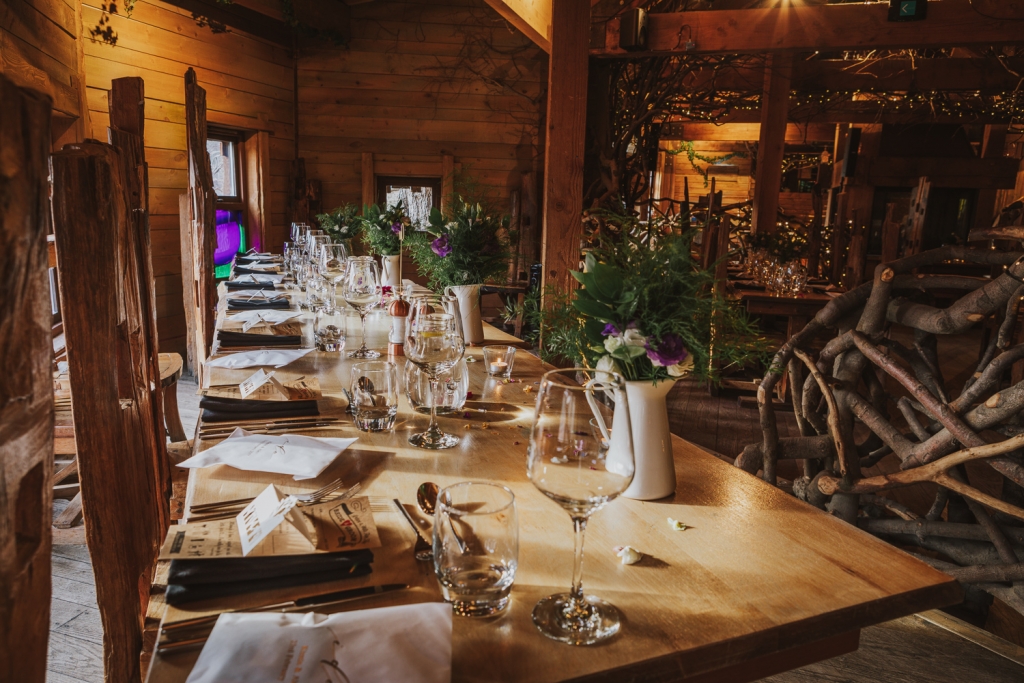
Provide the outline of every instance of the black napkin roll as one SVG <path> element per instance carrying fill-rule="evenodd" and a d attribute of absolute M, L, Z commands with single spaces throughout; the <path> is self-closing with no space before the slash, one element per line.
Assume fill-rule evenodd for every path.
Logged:
<path fill-rule="evenodd" d="M 275 283 L 254 282 L 238 280 L 228 280 L 225 283 L 229 291 L 238 290 L 274 290 L 276 287 Z"/>
<path fill-rule="evenodd" d="M 171 560 L 165 599 L 168 604 L 175 605 L 260 591 L 306 585 L 364 576 L 372 572 L 373 553 L 367 549 L 343 553 L 328 553 L 281 557 L 236 558 L 213 560 Z"/>
<path fill-rule="evenodd" d="M 244 274 L 259 275 L 263 275 L 280 274 L 273 271 L 262 270 L 258 269 L 247 268 L 243 266 L 236 265 L 234 268 L 234 274 L 237 275 Z"/>
<path fill-rule="evenodd" d="M 317 400 L 277 401 L 226 398 L 205 396 L 199 401 L 203 422 L 239 421 L 245 419 L 273 419 L 287 417 L 297 417 L 316 416 L 320 415 Z"/>
<path fill-rule="evenodd" d="M 217 333 L 221 348 L 243 347 L 295 346 L 301 344 L 302 337 L 298 335 L 274 335 L 246 333 L 222 330 Z"/>
<path fill-rule="evenodd" d="M 276 300 L 258 299 L 247 300 L 243 299 L 229 299 L 227 309 L 230 310 L 264 310 L 268 309 L 281 310 L 287 310 L 291 308 L 290 302 L 286 296 Z"/>

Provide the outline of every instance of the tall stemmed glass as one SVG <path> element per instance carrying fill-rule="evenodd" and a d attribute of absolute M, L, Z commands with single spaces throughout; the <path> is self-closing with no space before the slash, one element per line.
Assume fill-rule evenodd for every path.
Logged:
<path fill-rule="evenodd" d="M 464 339 L 456 332 L 455 317 L 437 306 L 436 300 L 430 297 L 413 298 L 410 304 L 410 311 L 407 318 L 404 351 L 407 358 L 427 374 L 430 384 L 430 396 L 431 418 L 427 431 L 412 435 L 409 440 L 412 445 L 428 449 L 445 449 L 459 444 L 459 437 L 445 433 L 438 427 L 436 415 L 439 375 L 451 369 L 463 355 L 465 348 Z"/>
<path fill-rule="evenodd" d="M 617 608 L 600 598 L 582 594 L 582 573 L 584 533 L 589 517 L 624 491 L 632 481 L 634 470 L 633 446 L 624 378 L 617 373 L 579 369 L 549 371 L 541 378 L 528 458 L 528 476 L 537 488 L 568 511 L 575 529 L 575 557 L 572 588 L 569 593 L 555 594 L 540 600 L 533 612 L 533 621 L 541 633 L 553 639 L 576 645 L 596 643 L 618 633 L 622 618 Z M 578 376 L 586 381 L 576 382 Z"/>
<path fill-rule="evenodd" d="M 328 243 L 321 246 L 320 257 L 320 271 L 331 285 L 331 304 L 333 307 L 337 285 L 343 281 L 346 273 L 349 254 L 347 246 L 341 243 Z"/>
<path fill-rule="evenodd" d="M 359 349 L 348 354 L 348 358 L 371 359 L 379 357 L 381 353 L 367 348 L 366 341 L 365 318 L 369 310 L 379 303 L 382 295 L 382 287 L 380 281 L 379 266 L 372 257 L 365 256 L 361 257 L 349 257 L 347 265 L 347 270 L 342 283 L 342 298 L 360 313 L 362 328 L 362 343 Z"/>

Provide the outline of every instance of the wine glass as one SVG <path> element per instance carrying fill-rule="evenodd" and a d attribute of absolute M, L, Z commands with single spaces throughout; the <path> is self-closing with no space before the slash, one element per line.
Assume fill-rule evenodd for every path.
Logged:
<path fill-rule="evenodd" d="M 379 352 L 368 349 L 366 345 L 365 320 L 367 312 L 381 300 L 382 288 L 380 281 L 379 266 L 372 257 L 365 256 L 361 257 L 348 257 L 347 270 L 342 283 L 342 298 L 360 314 L 362 330 L 362 343 L 359 349 L 348 354 L 348 358 L 371 359 L 381 356 Z"/>
<path fill-rule="evenodd" d="M 634 470 L 633 445 L 624 377 L 616 373 L 581 369 L 548 371 L 542 378 L 539 389 L 528 457 L 528 477 L 539 490 L 567 510 L 575 528 L 575 559 L 571 592 L 552 595 L 541 600 L 533 610 L 533 621 L 542 634 L 553 639 L 576 645 L 592 644 L 608 638 L 619 631 L 622 616 L 612 604 L 593 596 L 583 596 L 582 571 L 584 533 L 589 517 L 624 491 L 632 481 Z M 576 381 L 577 375 L 586 378 L 582 384 Z"/>
<path fill-rule="evenodd" d="M 453 367 L 463 355 L 465 347 L 463 339 L 457 334 L 454 316 L 439 309 L 431 297 L 413 298 L 410 304 L 410 311 L 407 318 L 404 350 L 406 357 L 428 375 L 430 386 L 431 419 L 427 431 L 410 436 L 409 441 L 412 445 L 429 449 L 446 449 L 457 445 L 460 440 L 456 435 L 443 433 L 437 423 L 436 398 L 438 394 L 439 375 Z"/>
<path fill-rule="evenodd" d="M 349 255 L 347 245 L 340 243 L 327 243 L 321 246 L 320 255 L 320 271 L 331 285 L 333 291 L 343 279 L 347 270 L 347 262 Z"/>

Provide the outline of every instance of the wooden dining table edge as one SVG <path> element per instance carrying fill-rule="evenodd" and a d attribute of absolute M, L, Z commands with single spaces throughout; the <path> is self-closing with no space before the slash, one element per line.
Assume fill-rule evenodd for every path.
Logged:
<path fill-rule="evenodd" d="M 629 664 L 618 668 L 564 680 L 561 683 L 620 683 L 633 680 L 684 681 L 688 683 L 745 683 L 851 652 L 857 649 L 860 629 L 931 609 L 936 609 L 959 603 L 963 598 L 963 588 L 950 576 L 948 581 L 914 590 L 895 596 L 864 603 L 736 638 Z M 847 619 L 839 618 L 844 628 L 828 630 L 825 620 L 834 621 L 840 615 L 848 615 Z M 724 658 L 735 659 L 737 652 L 752 652 L 739 661 L 729 662 Z"/>

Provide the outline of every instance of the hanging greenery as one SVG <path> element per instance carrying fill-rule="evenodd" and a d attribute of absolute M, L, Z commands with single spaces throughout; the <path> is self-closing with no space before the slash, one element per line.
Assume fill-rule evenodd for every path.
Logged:
<path fill-rule="evenodd" d="M 710 166 L 721 164 L 733 158 L 746 158 L 746 154 L 742 152 L 735 152 L 715 157 L 711 157 L 703 155 L 696 151 L 693 142 L 685 141 L 680 141 L 675 149 L 666 150 L 667 154 L 674 156 L 681 154 L 686 154 L 690 164 L 694 171 L 700 175 L 704 181 L 704 187 L 707 187 L 709 183 L 708 177 L 708 168 L 698 165 L 698 161 L 702 162 Z"/>

